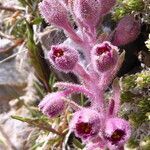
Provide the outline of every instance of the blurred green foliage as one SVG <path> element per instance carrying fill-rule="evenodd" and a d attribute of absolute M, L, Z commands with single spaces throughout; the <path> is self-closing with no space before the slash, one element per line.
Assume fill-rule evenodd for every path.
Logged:
<path fill-rule="evenodd" d="M 149 7 L 147 3 L 149 3 L 148 1 L 138 0 L 118 0 L 117 6 L 115 8 L 113 14 L 113 19 L 115 20 L 119 20 L 124 16 L 128 14 L 137 14 L 137 15 L 141 13 L 143 13 L 143 10 L 145 13 L 145 9 L 148 7 Z"/>
<path fill-rule="evenodd" d="M 150 71 L 142 71 L 141 73 L 137 73 L 134 75 L 128 75 L 122 78 L 122 90 L 121 101 L 123 105 L 122 106 L 122 110 L 120 113 L 120 115 L 129 120 L 134 128 L 135 131 L 138 127 L 139 129 L 142 124 L 146 124 L 147 128 L 149 126 L 150 114 L 150 90 L 149 92 L 150 86 Z M 142 139 L 138 139 L 134 138 L 140 133 L 136 133 L 136 132 L 132 135 L 131 139 L 127 145 L 129 147 L 132 149 L 136 147 L 137 148 L 138 147 L 144 150 L 148 150 L 148 144 L 150 143 L 150 139 L 145 135 L 143 135 L 147 142 L 146 142 L 144 146 L 140 144 L 144 140 Z"/>
<path fill-rule="evenodd" d="M 27 33 L 28 37 L 27 42 L 27 47 L 29 52 L 30 60 L 31 63 L 35 70 L 36 76 L 41 80 L 47 91 L 48 92 L 52 91 L 51 90 L 50 85 L 47 83 L 49 83 L 50 71 L 50 70 L 47 63 L 46 62 L 44 58 L 44 53 L 40 44 L 38 43 L 36 44 L 34 40 L 34 33 L 32 24 L 30 24 L 30 23 L 26 21 Z"/>

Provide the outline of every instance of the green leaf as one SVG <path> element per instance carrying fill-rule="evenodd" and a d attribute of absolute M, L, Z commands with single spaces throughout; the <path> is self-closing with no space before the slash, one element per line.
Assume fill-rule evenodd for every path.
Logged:
<path fill-rule="evenodd" d="M 127 147 L 134 149 L 135 148 L 139 147 L 139 145 L 138 141 L 137 141 L 134 139 L 130 139 L 128 143 L 127 142 Z"/>
<path fill-rule="evenodd" d="M 0 140 L 0 144 L 5 144 L 1 139 Z"/>
<path fill-rule="evenodd" d="M 39 147 L 40 147 L 45 143 L 43 142 L 39 142 L 41 143 L 37 143 L 31 147 L 31 150 L 35 150 Z"/>
<path fill-rule="evenodd" d="M 41 17 L 37 17 L 33 20 L 32 21 L 31 23 L 33 24 L 37 24 L 36 25 L 40 24 L 43 20 Z"/>
<path fill-rule="evenodd" d="M 35 81 L 34 83 L 33 83 L 38 95 L 39 96 L 41 97 L 39 98 L 43 98 L 45 95 L 45 93 L 42 85 L 39 83 Z"/>
<path fill-rule="evenodd" d="M 49 67 L 44 58 L 44 54 L 41 46 L 40 43 L 36 44 L 35 44 L 34 40 L 33 36 L 34 38 L 33 26 L 26 21 L 27 29 L 28 38 L 27 45 L 29 53 L 30 59 L 30 61 L 35 70 L 36 75 L 42 82 L 47 92 L 50 92 L 51 90 L 51 88 L 48 83 L 49 81 L 50 70 Z"/>
<path fill-rule="evenodd" d="M 78 148 L 82 149 L 86 146 L 82 144 L 79 140 L 74 137 L 73 140 L 74 145 Z"/>
<path fill-rule="evenodd" d="M 123 93 L 122 91 L 121 97 L 121 101 L 122 103 L 127 102 L 133 102 L 135 96 L 132 92 L 128 91 L 124 91 Z"/>
<path fill-rule="evenodd" d="M 50 123 L 48 123 L 45 119 L 39 118 L 41 119 L 37 118 L 39 119 L 31 118 L 26 118 L 18 116 L 11 116 L 12 118 L 20 121 L 25 122 L 32 126 L 40 128 L 42 130 L 48 131 L 61 136 L 62 134 L 57 131 L 51 127 Z"/>
<path fill-rule="evenodd" d="M 57 80 L 54 74 L 55 73 L 51 73 L 49 79 L 49 84 L 53 92 L 54 91 L 55 91 L 56 88 L 53 87 L 54 84 Z"/>

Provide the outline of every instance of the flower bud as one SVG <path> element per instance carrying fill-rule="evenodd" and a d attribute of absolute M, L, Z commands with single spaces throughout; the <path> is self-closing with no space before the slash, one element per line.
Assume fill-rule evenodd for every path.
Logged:
<path fill-rule="evenodd" d="M 100 3 L 99 1 L 91 0 L 75 0 L 73 3 L 73 11 L 75 16 L 80 23 L 87 27 L 87 26 L 90 27 L 95 27 L 97 24 L 100 18 L 99 10 L 100 8 Z"/>
<path fill-rule="evenodd" d="M 107 144 L 109 149 L 114 150 L 115 150 L 120 147 L 122 147 L 125 143 L 130 138 L 131 132 L 130 126 L 128 122 L 120 118 L 111 118 L 106 121 L 105 136 L 106 139 L 108 144 Z"/>
<path fill-rule="evenodd" d="M 62 3 L 61 3 L 57 0 L 44 0 L 40 3 L 39 4 L 39 9 L 41 14 L 48 23 L 56 25 L 56 26 L 65 28 L 69 26 L 68 18 L 67 14 L 68 14 L 66 9 L 63 5 Z"/>
<path fill-rule="evenodd" d="M 103 42 L 102 44 L 98 44 L 93 47 L 91 57 L 93 66 L 95 70 L 95 71 L 100 72 L 104 72 L 109 70 L 113 68 L 117 62 L 118 58 L 118 48 L 114 46 L 109 42 L 105 42 L 107 41 Z"/>
<path fill-rule="evenodd" d="M 122 19 L 121 19 L 116 28 L 113 36 L 113 40 L 112 43 L 117 46 L 124 45 L 134 41 L 138 36 L 140 33 L 140 24 L 138 20 L 137 22 L 133 16 L 126 16 Z"/>
<path fill-rule="evenodd" d="M 94 110 L 90 109 L 87 109 L 85 108 L 81 110 L 76 112 L 73 117 L 70 123 L 70 130 L 73 131 L 74 131 L 75 135 L 83 140 L 91 139 L 92 138 L 96 136 L 97 135 L 98 135 L 101 125 L 100 123 L 101 123 L 100 117 L 98 113 Z"/>
<path fill-rule="evenodd" d="M 48 55 L 50 61 L 56 68 L 57 69 L 61 71 L 67 72 L 72 71 L 76 64 L 78 60 L 78 53 L 75 49 L 69 48 L 71 47 L 60 45 L 56 45 L 58 46 L 52 46 L 50 51 Z"/>
<path fill-rule="evenodd" d="M 108 13 L 112 8 L 115 4 L 116 2 L 116 0 L 99 0 L 101 4 L 101 11 L 100 9 L 101 15 L 104 15 Z"/>
<path fill-rule="evenodd" d="M 65 93 L 63 92 L 54 92 L 56 93 L 51 93 L 45 96 L 45 98 L 40 102 L 39 107 L 39 108 L 43 113 L 44 114 L 50 117 L 55 117 L 59 115 L 64 110 L 65 104 L 63 99 L 61 98 L 65 97 Z"/>

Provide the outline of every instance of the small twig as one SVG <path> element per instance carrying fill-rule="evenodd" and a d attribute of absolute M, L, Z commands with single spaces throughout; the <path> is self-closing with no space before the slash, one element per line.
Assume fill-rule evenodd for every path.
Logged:
<path fill-rule="evenodd" d="M 0 10 L 11 11 L 12 12 L 21 11 L 25 11 L 25 9 L 21 7 L 15 6 L 14 7 L 4 6 L 0 3 Z"/>
<path fill-rule="evenodd" d="M 39 121 L 36 119 L 24 118 L 17 116 L 11 116 L 11 118 L 24 122 L 25 122 L 32 126 L 39 128 L 39 129 L 48 131 L 56 134 L 60 136 L 63 136 L 63 134 L 53 128 L 50 124 L 41 122 L 37 122 Z"/>
<path fill-rule="evenodd" d="M 49 127 L 45 126 L 43 125 L 45 124 L 39 124 L 37 125 L 33 123 L 35 122 L 30 122 L 30 124 L 34 125 L 41 129 L 41 130 L 45 130 L 56 134 L 60 136 L 63 136 L 62 133 L 60 133 L 53 128 L 49 125 Z"/>
<path fill-rule="evenodd" d="M 19 70 L 21 70 L 23 63 L 24 61 L 25 63 L 24 59 L 25 61 L 26 54 L 25 52 L 25 56 L 24 54 L 21 60 L 20 58 L 19 67 L 18 66 Z M 25 46 L 26 42 L 24 41 L 18 50 L 18 52 L 21 52 Z"/>
<path fill-rule="evenodd" d="M 14 41 L 14 45 L 13 45 L 10 47 L 6 49 L 5 49 L 2 51 L 0 53 L 9 53 L 10 52 L 15 48 L 23 43 L 25 41 L 22 39 L 18 39 Z"/>
<path fill-rule="evenodd" d="M 0 126 L 0 131 L 3 136 L 4 137 L 6 142 L 7 142 L 7 145 L 11 147 L 12 150 L 16 150 L 18 149 L 14 146 L 9 137 L 5 132 L 1 125 Z"/>
<path fill-rule="evenodd" d="M 28 50 L 24 50 L 20 52 L 18 52 L 12 55 L 1 61 L 0 60 L 0 64 L 1 64 L 9 60 L 10 59 L 14 58 L 15 57 L 19 54 L 23 52 L 26 52 Z"/>
<path fill-rule="evenodd" d="M 0 36 L 10 40 L 15 40 L 15 37 L 10 35 L 6 35 L 6 34 L 0 31 Z"/>
<path fill-rule="evenodd" d="M 56 134 L 60 136 L 62 136 L 62 134 L 57 131 L 50 126 L 48 127 L 42 125 L 44 124 L 36 126 L 39 127 L 42 131 L 42 129 Z M 33 125 L 34 125 L 34 124 L 33 123 Z"/>

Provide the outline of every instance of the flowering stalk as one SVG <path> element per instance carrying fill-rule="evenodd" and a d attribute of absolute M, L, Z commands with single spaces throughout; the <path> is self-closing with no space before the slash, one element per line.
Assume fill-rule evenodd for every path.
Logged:
<path fill-rule="evenodd" d="M 117 46 L 126 44 L 136 39 L 140 32 L 140 23 L 134 19 L 133 16 L 127 16 L 121 20 L 115 30 L 109 35 L 105 35 L 101 34 L 98 38 L 96 32 L 98 23 L 101 23 L 102 19 L 112 8 L 115 4 L 116 0 L 65 0 L 61 1 L 51 0 L 43 0 L 39 6 L 40 12 L 47 22 L 51 23 L 65 30 L 65 33 L 72 39 L 74 44 L 70 46 L 65 42 L 62 44 L 52 46 L 48 54 L 48 58 L 51 64 L 58 70 L 66 73 L 71 72 L 80 78 L 81 84 L 77 84 L 62 82 L 55 83 L 54 87 L 58 87 L 58 92 L 48 94 L 39 105 L 42 112 L 50 117 L 59 116 L 64 110 L 66 104 L 73 108 L 75 112 L 69 126 L 70 130 L 86 144 L 85 149 L 89 150 L 92 149 L 102 149 L 109 148 L 110 150 L 121 149 L 130 137 L 131 131 L 129 123 L 125 120 L 118 117 L 118 112 L 120 108 L 120 88 L 117 80 L 114 80 L 112 87 L 113 91 L 112 97 L 109 101 L 109 104 L 106 103 L 104 94 L 115 77 L 123 62 L 125 53 L 119 54 L 119 50 Z M 73 93 L 82 93 L 87 97 L 90 102 L 90 106 L 86 107 L 82 107 L 68 99 Z M 72 29 L 68 19 L 68 10 L 70 11 L 78 27 L 76 32 Z M 84 55 L 85 61 L 81 58 L 78 49 L 80 49 Z"/>

